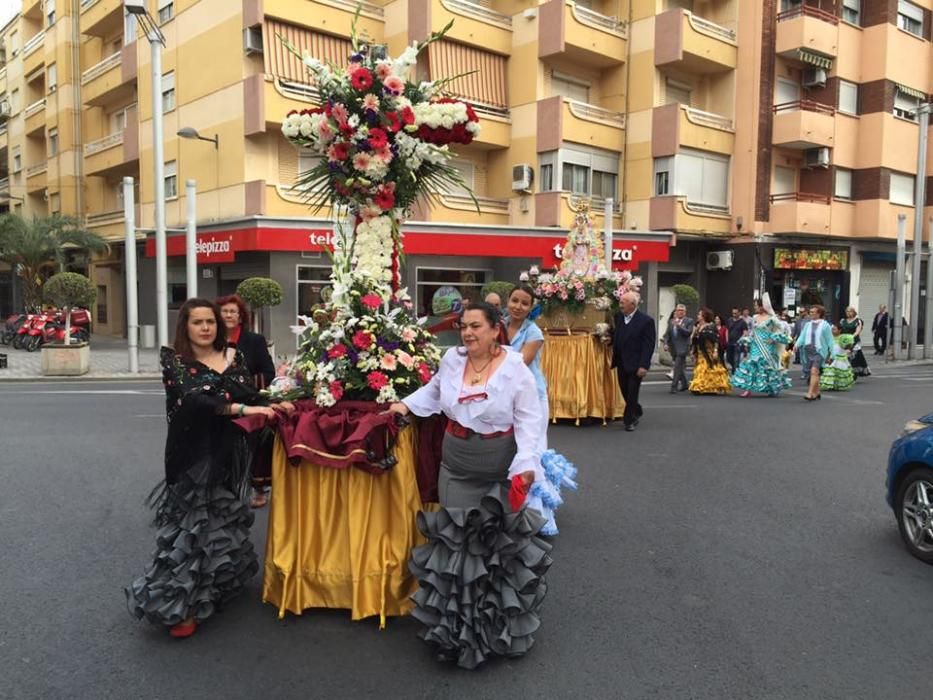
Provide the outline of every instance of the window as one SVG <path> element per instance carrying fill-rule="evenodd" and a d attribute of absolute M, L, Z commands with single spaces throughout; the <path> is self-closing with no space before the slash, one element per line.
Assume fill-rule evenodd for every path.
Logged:
<path fill-rule="evenodd" d="M 96 318 L 97 323 L 104 324 L 108 324 L 107 294 L 107 287 L 104 285 L 97 285 L 96 306 L 97 311 Z"/>
<path fill-rule="evenodd" d="M 775 89 L 775 105 L 784 105 L 800 101 L 800 84 L 783 78 L 778 78 Z"/>
<path fill-rule="evenodd" d="M 655 158 L 654 163 L 654 196 L 661 196 L 670 195 L 674 192 L 672 186 L 673 164 L 674 158 L 670 156 L 667 157 Z"/>
<path fill-rule="evenodd" d="M 164 167 L 164 188 L 165 198 L 168 199 L 176 198 L 178 196 L 177 181 L 177 161 L 168 161 Z"/>
<path fill-rule="evenodd" d="M 588 180 L 589 169 L 585 166 L 572 163 L 564 163 L 562 173 L 562 188 L 563 190 L 581 194 L 589 194 Z"/>
<path fill-rule="evenodd" d="M 18 54 L 20 49 L 19 42 L 19 36 L 18 32 L 14 30 L 10 34 L 10 44 L 11 54 L 14 58 Z"/>
<path fill-rule="evenodd" d="M 692 90 L 691 86 L 673 81 L 667 80 L 665 84 L 665 104 L 669 104 L 678 103 L 683 105 L 690 106 Z"/>
<path fill-rule="evenodd" d="M 117 205 L 117 210 L 124 211 L 124 190 L 122 182 L 116 184 L 115 188 L 115 192 Z"/>
<path fill-rule="evenodd" d="M 136 15 L 126 12 L 124 18 L 124 44 L 128 44 L 135 41 L 137 32 L 137 22 Z"/>
<path fill-rule="evenodd" d="M 861 0 L 843 0 L 842 5 L 842 20 L 848 23 L 858 26 L 860 25 L 860 20 Z"/>
<path fill-rule="evenodd" d="M 298 174 L 300 176 L 316 167 L 321 162 L 322 157 L 309 150 L 299 150 L 298 161 Z"/>
<path fill-rule="evenodd" d="M 591 196 L 597 198 L 616 197 L 619 160 L 619 153 L 575 144 L 566 144 L 559 150 L 539 154 L 540 191 L 564 191 Z"/>
<path fill-rule="evenodd" d="M 889 199 L 891 203 L 909 206 L 914 206 L 914 184 L 915 178 L 913 175 L 891 172 L 890 177 L 890 188 Z"/>
<path fill-rule="evenodd" d="M 592 183 L 591 192 L 593 197 L 605 199 L 611 198 L 615 199 L 617 196 L 617 175 L 613 173 L 609 173 L 597 170 L 593 170 L 592 175 Z"/>
<path fill-rule="evenodd" d="M 444 188 L 445 193 L 457 195 L 467 195 L 474 189 L 475 175 L 475 167 L 473 163 L 463 160 L 454 159 L 449 161 L 449 164 L 456 168 L 464 184 L 459 186 L 451 185 Z"/>
<path fill-rule="evenodd" d="M 589 85 L 585 82 L 568 75 L 554 72 L 551 78 L 551 83 L 550 87 L 552 96 L 559 95 L 572 100 L 585 103 L 589 103 Z"/>
<path fill-rule="evenodd" d="M 919 37 L 923 36 L 923 9 L 905 0 L 899 0 L 897 11 L 897 26 L 901 29 Z"/>
<path fill-rule="evenodd" d="M 110 133 L 113 134 L 123 131 L 126 127 L 127 123 L 127 108 L 122 108 L 110 115 L 110 119 L 111 129 Z"/>
<path fill-rule="evenodd" d="M 803 4 L 803 0 L 781 0 L 781 11 L 784 12 L 798 8 Z"/>
<path fill-rule="evenodd" d="M 858 84 L 843 80 L 839 80 L 838 110 L 845 114 L 858 115 L 858 106 L 859 88 Z"/>
<path fill-rule="evenodd" d="M 853 175 L 852 170 L 837 167 L 835 170 L 834 197 L 839 199 L 852 200 L 852 179 Z"/>
<path fill-rule="evenodd" d="M 668 183 L 672 194 L 685 197 L 690 204 L 720 211 L 728 211 L 728 193 L 729 159 L 712 153 L 686 148 L 674 156 L 673 181 Z"/>
<path fill-rule="evenodd" d="M 45 9 L 47 21 L 47 26 L 53 25 L 55 21 L 56 9 L 56 0 L 45 0 Z"/>
<path fill-rule="evenodd" d="M 913 121 L 917 121 L 917 112 L 920 105 L 920 101 L 919 97 L 913 96 L 902 90 L 898 87 L 895 91 L 893 114 L 899 117 Z"/>
<path fill-rule="evenodd" d="M 159 0 L 158 9 L 158 20 L 161 25 L 171 20 L 174 15 L 173 10 L 173 0 Z"/>
<path fill-rule="evenodd" d="M 310 315 L 313 308 L 329 299 L 331 267 L 297 266 L 297 315 Z"/>
<path fill-rule="evenodd" d="M 12 172 L 17 173 L 22 170 L 22 158 L 20 148 L 19 146 L 15 146 L 12 151 Z"/>
<path fill-rule="evenodd" d="M 48 151 L 49 157 L 55 157 L 58 153 L 58 133 L 57 128 L 53 127 L 48 130 Z"/>
<path fill-rule="evenodd" d="M 777 166 L 774 169 L 774 175 L 771 190 L 772 195 L 781 195 L 795 193 L 797 189 L 797 173 L 796 169 L 787 167 Z"/>
<path fill-rule="evenodd" d="M 540 191 L 545 192 L 554 190 L 553 168 L 555 167 L 551 163 L 541 165 L 540 170 Z"/>
<path fill-rule="evenodd" d="M 47 73 L 47 78 L 48 92 L 50 93 L 55 91 L 57 87 L 57 65 L 53 63 L 48 66 Z"/>
<path fill-rule="evenodd" d="M 51 215 L 56 215 L 61 213 L 61 197 L 60 193 L 52 193 L 49 197 L 49 211 Z"/>
<path fill-rule="evenodd" d="M 19 90 L 15 88 L 11 91 L 10 96 L 11 114 L 17 114 L 20 107 Z"/>
<path fill-rule="evenodd" d="M 175 109 L 175 81 L 174 70 L 162 75 L 162 101 L 163 113 L 169 112 Z"/>

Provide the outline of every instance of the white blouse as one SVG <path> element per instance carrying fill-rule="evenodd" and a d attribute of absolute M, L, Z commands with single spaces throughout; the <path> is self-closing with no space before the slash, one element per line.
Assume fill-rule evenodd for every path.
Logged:
<path fill-rule="evenodd" d="M 507 352 L 504 362 L 491 374 L 485 387 L 479 386 L 474 389 L 477 394 L 484 392 L 489 396 L 483 400 L 460 403 L 459 399 L 465 394 L 474 393 L 471 386 L 462 386 L 467 357 L 458 353 L 458 348 L 450 348 L 443 357 L 439 369 L 429 383 L 402 400 L 413 414 L 423 417 L 442 412 L 450 419 L 478 433 L 486 434 L 514 429 L 517 451 L 508 472 L 509 478 L 526 471 L 535 471 L 535 480 L 543 480 L 540 445 L 543 422 L 542 409 L 533 375 L 526 365 L 520 353 Z"/>

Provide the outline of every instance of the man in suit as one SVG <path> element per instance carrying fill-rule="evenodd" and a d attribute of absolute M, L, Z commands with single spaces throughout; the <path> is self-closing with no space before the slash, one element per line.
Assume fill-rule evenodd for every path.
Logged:
<path fill-rule="evenodd" d="M 872 325 L 873 337 L 873 341 L 875 349 L 875 355 L 884 355 L 887 347 L 887 343 L 889 322 L 889 316 L 887 310 L 886 305 L 882 304 L 874 318 Z"/>
<path fill-rule="evenodd" d="M 685 368 L 687 356 L 689 352 L 694 324 L 693 320 L 686 316 L 686 306 L 682 304 L 677 304 L 673 317 L 669 320 L 667 329 L 662 338 L 665 347 L 671 354 L 674 362 L 672 380 L 670 392 L 686 391 L 688 387 Z"/>
<path fill-rule="evenodd" d="M 627 292 L 620 300 L 621 309 L 614 318 L 612 367 L 617 370 L 620 389 L 626 404 L 623 416 L 624 429 L 630 432 L 634 430 L 643 412 L 638 400 L 641 383 L 649 369 L 657 338 L 657 334 L 654 319 L 637 310 L 639 295 L 633 292 Z"/>

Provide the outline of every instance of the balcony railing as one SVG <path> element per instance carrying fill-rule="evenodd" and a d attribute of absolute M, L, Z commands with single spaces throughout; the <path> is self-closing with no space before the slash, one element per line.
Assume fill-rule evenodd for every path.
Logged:
<path fill-rule="evenodd" d="M 476 201 L 479 205 L 481 210 L 490 212 L 494 212 L 508 213 L 510 202 L 508 199 L 500 199 L 476 196 Z M 445 204 L 458 206 L 465 206 L 472 210 L 475 207 L 473 198 L 466 194 L 458 193 L 442 193 L 438 193 Z"/>
<path fill-rule="evenodd" d="M 41 31 L 28 40 L 23 46 L 22 54 L 24 58 L 29 55 L 44 43 L 45 35 L 45 31 Z"/>
<path fill-rule="evenodd" d="M 835 107 L 810 100 L 803 99 L 790 102 L 777 104 L 773 106 L 773 112 L 776 113 L 787 111 L 807 111 L 821 113 L 829 115 L 835 115 Z"/>
<path fill-rule="evenodd" d="M 122 56 L 122 52 L 116 52 L 93 66 L 82 73 L 81 84 L 84 85 L 113 68 L 121 64 Z"/>
<path fill-rule="evenodd" d="M 770 202 L 774 203 L 790 201 L 815 203 L 824 204 L 830 204 L 831 199 L 830 195 L 802 192 L 791 192 L 787 193 L 770 194 Z"/>
<path fill-rule="evenodd" d="M 87 9 L 98 2 L 98 0 L 81 0 L 81 9 L 83 12 L 86 8 Z"/>
<path fill-rule="evenodd" d="M 708 20 L 699 17 L 688 11 L 685 12 L 691 25 L 697 32 L 722 40 L 734 43 L 736 40 L 736 31 L 728 29 Z"/>
<path fill-rule="evenodd" d="M 734 131 L 732 120 L 717 114 L 704 111 L 695 108 L 683 106 L 688 121 L 696 124 L 726 131 Z"/>
<path fill-rule="evenodd" d="M 25 108 L 24 113 L 25 117 L 29 117 L 45 109 L 46 105 L 46 98 L 42 98 L 32 103 Z"/>
<path fill-rule="evenodd" d="M 108 149 L 123 143 L 124 137 L 122 130 L 99 139 L 85 144 L 84 151 L 85 156 L 89 156 Z"/>
<path fill-rule="evenodd" d="M 626 25 L 615 16 L 607 16 L 578 4 L 574 4 L 573 12 L 577 19 L 584 23 L 594 25 L 600 28 L 625 36 L 626 32 Z"/>
<path fill-rule="evenodd" d="M 473 17 L 490 23 L 499 25 L 504 27 L 511 28 L 512 24 L 511 17 L 495 11 L 481 5 L 465 0 L 441 0 L 441 4 L 448 10 L 454 13 Z"/>
<path fill-rule="evenodd" d="M 92 214 L 87 215 L 87 225 L 91 227 L 104 225 L 117 222 L 123 220 L 124 216 L 124 211 L 122 209 Z"/>
<path fill-rule="evenodd" d="M 28 178 L 46 172 L 48 166 L 46 162 L 26 167 L 26 177 Z"/>
<path fill-rule="evenodd" d="M 825 10 L 807 5 L 802 5 L 796 8 L 781 12 L 777 16 L 777 21 L 783 21 L 795 18 L 801 16 L 813 17 L 820 20 L 834 25 L 838 25 L 839 19 L 837 16 Z"/>
<path fill-rule="evenodd" d="M 0 196 L 2 196 L 9 191 L 9 177 L 4 178 L 0 179 Z"/>
<path fill-rule="evenodd" d="M 327 0 L 327 4 L 345 7 L 349 12 L 354 12 L 359 8 L 362 14 L 374 15 L 380 17 L 384 17 L 384 12 L 383 7 L 370 2 L 354 0 Z"/>
<path fill-rule="evenodd" d="M 565 99 L 572 114 L 579 118 L 609 123 L 620 128 L 625 128 L 625 114 L 616 112 L 590 104 L 569 99 Z"/>

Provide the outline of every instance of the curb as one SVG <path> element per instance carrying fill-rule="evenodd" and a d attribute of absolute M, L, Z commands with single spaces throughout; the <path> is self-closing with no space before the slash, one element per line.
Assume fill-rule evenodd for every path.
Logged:
<path fill-rule="evenodd" d="M 124 374 L 89 375 L 73 376 L 48 376 L 40 375 L 25 377 L 4 377 L 0 373 L 0 384 L 9 383 L 44 382 L 106 382 L 129 381 L 142 381 L 161 380 L 162 376 L 160 373 L 144 373 L 132 374 L 126 373 Z"/>

